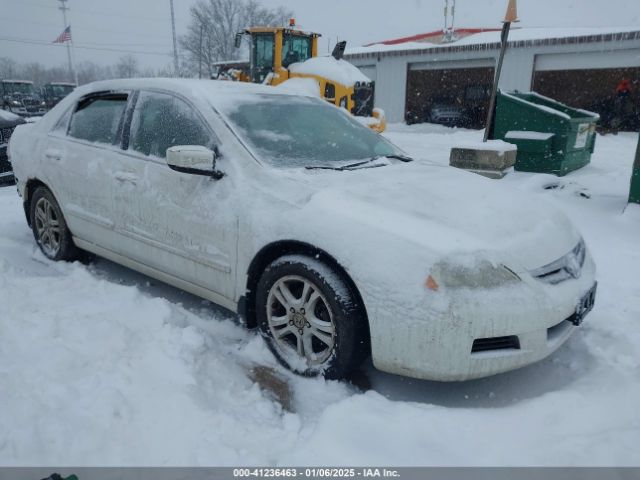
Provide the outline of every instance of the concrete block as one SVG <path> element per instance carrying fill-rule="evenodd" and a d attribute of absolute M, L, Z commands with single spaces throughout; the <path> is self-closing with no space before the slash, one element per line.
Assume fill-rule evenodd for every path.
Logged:
<path fill-rule="evenodd" d="M 466 146 L 455 147 L 451 149 L 450 158 L 450 165 L 454 167 L 472 171 L 481 175 L 497 179 L 504 177 L 509 170 L 515 165 L 517 153 L 517 148 L 513 145 L 502 142 L 496 145 L 494 141 L 470 146 Z"/>

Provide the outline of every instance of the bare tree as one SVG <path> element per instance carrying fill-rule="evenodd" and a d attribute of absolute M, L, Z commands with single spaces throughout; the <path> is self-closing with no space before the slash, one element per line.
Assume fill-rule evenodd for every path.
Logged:
<path fill-rule="evenodd" d="M 271 26 L 284 25 L 287 20 L 293 16 L 293 12 L 282 7 L 271 9 L 263 7 L 255 0 L 200 0 L 190 10 L 191 20 L 186 34 L 180 38 L 180 46 L 186 53 L 186 59 L 192 71 L 196 71 L 201 60 L 204 68 L 210 75 L 213 71 L 213 62 L 238 59 L 241 52 L 234 47 L 235 34 L 241 30 L 253 26 Z"/>
<path fill-rule="evenodd" d="M 137 59 L 131 54 L 128 54 L 121 57 L 115 67 L 116 71 L 116 75 L 120 78 L 132 78 L 138 76 L 139 72 Z"/>
<path fill-rule="evenodd" d="M 0 77 L 5 79 L 10 78 L 14 78 L 18 76 L 18 72 L 19 68 L 17 63 L 12 59 L 5 57 L 0 57 Z"/>

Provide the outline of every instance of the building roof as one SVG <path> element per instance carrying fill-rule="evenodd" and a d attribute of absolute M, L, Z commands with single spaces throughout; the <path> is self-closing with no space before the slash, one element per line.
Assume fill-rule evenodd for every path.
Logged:
<path fill-rule="evenodd" d="M 453 42 L 441 43 L 443 31 L 433 32 L 379 42 L 365 46 L 348 48 L 344 56 L 351 59 L 375 56 L 439 53 L 461 51 L 484 50 L 498 49 L 500 45 L 500 31 L 491 29 L 460 29 L 455 32 L 460 37 Z M 631 27 L 529 28 L 513 28 L 510 33 L 508 43 L 510 48 L 571 44 L 611 42 L 640 39 L 640 27 Z"/>

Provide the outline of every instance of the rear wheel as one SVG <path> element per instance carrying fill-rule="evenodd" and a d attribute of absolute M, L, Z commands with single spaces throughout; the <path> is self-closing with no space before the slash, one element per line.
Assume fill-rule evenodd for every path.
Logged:
<path fill-rule="evenodd" d="M 51 191 L 45 187 L 39 187 L 34 191 L 30 204 L 30 217 L 32 230 L 37 243 L 44 255 L 48 258 L 55 261 L 64 260 L 73 260 L 77 258 L 78 251 L 74 244 L 61 210 Z"/>
<path fill-rule="evenodd" d="M 256 308 L 260 330 L 270 349 L 282 364 L 296 373 L 308 376 L 323 375 L 327 378 L 338 379 L 344 378 L 361 363 L 367 353 L 366 322 L 362 306 L 347 284 L 333 269 L 311 257 L 292 255 L 282 257 L 268 266 L 258 284 Z"/>

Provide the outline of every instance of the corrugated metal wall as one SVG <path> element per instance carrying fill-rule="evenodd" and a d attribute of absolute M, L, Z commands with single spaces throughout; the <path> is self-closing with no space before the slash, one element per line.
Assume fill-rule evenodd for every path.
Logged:
<path fill-rule="evenodd" d="M 438 68 L 448 69 L 464 67 L 465 63 L 471 68 L 480 64 L 485 65 L 497 62 L 498 49 L 487 50 L 483 45 L 474 50 L 437 52 L 437 48 L 425 53 L 412 53 L 408 51 L 401 51 L 362 55 L 346 55 L 346 59 L 362 69 L 365 74 L 372 77 L 375 71 L 376 93 L 376 106 L 385 109 L 388 122 L 403 122 L 405 118 L 407 72 L 411 68 Z M 531 89 L 534 69 L 537 65 L 547 69 L 554 65 L 568 69 L 584 68 L 585 63 L 594 68 L 614 68 L 640 66 L 640 39 L 590 43 L 580 42 L 557 45 L 546 45 L 524 48 L 510 48 L 507 52 L 499 87 L 509 90 L 520 90 L 527 91 Z"/>

